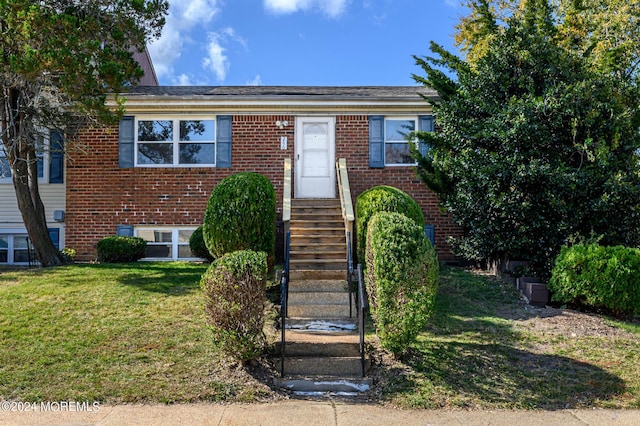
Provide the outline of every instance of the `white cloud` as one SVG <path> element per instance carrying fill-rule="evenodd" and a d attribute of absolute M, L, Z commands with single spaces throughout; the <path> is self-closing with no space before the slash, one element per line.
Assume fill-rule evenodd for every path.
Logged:
<path fill-rule="evenodd" d="M 226 79 L 226 75 L 230 65 L 227 56 L 224 55 L 225 49 L 220 43 L 220 35 L 216 33 L 209 33 L 208 40 L 207 56 L 203 60 L 202 64 L 204 68 L 212 71 L 216 74 L 217 80 L 222 82 Z"/>
<path fill-rule="evenodd" d="M 217 32 L 208 32 L 207 56 L 203 59 L 202 64 L 206 70 L 214 72 L 218 81 L 223 82 L 226 78 L 230 65 L 228 58 L 225 53 L 226 47 L 230 42 L 234 42 L 240 44 L 243 48 L 247 48 L 247 43 L 242 37 L 238 36 L 233 28 L 227 27 Z"/>
<path fill-rule="evenodd" d="M 176 86 L 200 86 L 209 84 L 209 80 L 195 75 L 191 73 L 181 73 L 180 75 L 174 76 L 170 79 L 170 84 Z"/>
<path fill-rule="evenodd" d="M 181 54 L 182 48 L 184 43 L 183 38 L 179 32 L 168 21 L 163 30 L 161 38 L 153 41 L 148 45 L 148 49 L 153 62 L 154 68 L 159 78 L 173 74 L 173 63 L 179 59 Z"/>
<path fill-rule="evenodd" d="M 301 11 L 306 11 L 312 9 L 318 9 L 323 13 L 333 18 L 340 16 L 345 10 L 349 0 L 263 0 L 264 6 L 270 12 L 278 14 L 289 14 Z"/>
<path fill-rule="evenodd" d="M 175 25 L 180 29 L 184 29 L 189 30 L 198 25 L 209 23 L 219 11 L 218 0 L 182 0 L 180 1 L 171 2 L 169 13 L 169 17 L 175 19 Z"/>
<path fill-rule="evenodd" d="M 246 83 L 247 86 L 262 86 L 263 84 L 262 80 L 260 75 L 256 75 L 255 79 L 249 80 Z"/>
<path fill-rule="evenodd" d="M 191 79 L 188 75 L 183 73 L 178 76 L 173 80 L 173 84 L 179 86 L 189 86 L 193 85 Z"/>
<path fill-rule="evenodd" d="M 246 49 L 247 47 L 247 43 L 245 39 L 237 34 L 234 29 L 230 27 L 226 27 L 221 30 L 221 33 L 224 35 L 225 39 L 230 39 L 236 42 Z"/>
<path fill-rule="evenodd" d="M 209 24 L 219 11 L 218 0 L 182 0 L 171 3 L 164 27 L 160 39 L 152 41 L 148 47 L 151 55 L 156 73 L 159 78 L 168 77 L 175 81 L 173 64 L 180 58 L 185 45 L 193 42 L 190 36 L 191 31 L 198 26 Z"/>

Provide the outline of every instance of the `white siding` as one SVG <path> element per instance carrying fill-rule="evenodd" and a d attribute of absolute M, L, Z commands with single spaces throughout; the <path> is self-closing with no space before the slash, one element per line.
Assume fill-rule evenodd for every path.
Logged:
<path fill-rule="evenodd" d="M 53 215 L 54 210 L 61 210 L 66 211 L 66 201 L 65 184 L 40 184 L 39 187 L 41 198 L 45 206 L 46 218 L 48 226 L 52 228 L 60 228 L 60 248 L 64 247 L 64 223 L 54 222 Z M 0 183 L 0 229 L 8 230 L 11 229 L 19 229 L 24 230 L 24 226 L 21 215 L 17 205 L 17 201 L 14 188 L 11 183 Z"/>

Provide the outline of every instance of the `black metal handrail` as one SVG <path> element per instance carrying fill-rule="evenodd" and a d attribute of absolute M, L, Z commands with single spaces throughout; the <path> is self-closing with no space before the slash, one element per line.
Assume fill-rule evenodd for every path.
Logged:
<path fill-rule="evenodd" d="M 350 309 L 349 317 L 353 319 L 352 307 L 353 309 L 354 293 L 354 286 L 353 281 L 354 271 L 352 254 L 351 241 L 350 231 L 347 231 L 346 235 L 347 251 L 347 283 L 349 295 L 349 311 Z"/>
<path fill-rule="evenodd" d="M 358 290 L 358 312 L 359 334 L 359 344 L 362 373 L 363 378 L 366 374 L 365 351 L 365 318 L 364 314 L 367 307 L 368 302 L 364 288 L 362 269 L 361 264 L 358 264 L 357 268 Z"/>
<path fill-rule="evenodd" d="M 290 231 L 287 231 L 285 235 L 285 244 L 284 253 L 285 257 L 284 266 L 281 279 L 281 304 L 280 308 L 281 324 L 281 375 L 284 376 L 284 367 L 286 348 L 286 337 L 285 333 L 286 329 L 286 319 L 288 316 L 289 270 L 290 244 Z"/>

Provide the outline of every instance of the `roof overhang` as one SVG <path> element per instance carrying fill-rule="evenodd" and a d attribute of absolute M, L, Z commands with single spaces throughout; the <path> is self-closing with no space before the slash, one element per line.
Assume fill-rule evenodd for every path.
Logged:
<path fill-rule="evenodd" d="M 217 114 L 238 114 L 242 113 L 263 114 L 355 114 L 395 113 L 418 114 L 430 113 L 433 105 L 427 99 L 436 99 L 433 91 L 418 87 L 281 87 L 258 86 L 254 91 L 249 87 L 233 87 L 199 88 L 195 87 L 179 88 L 168 87 L 148 88 L 139 88 L 120 95 L 124 99 L 127 113 L 188 113 L 213 111 Z M 109 101 L 111 106 L 116 106 L 113 98 Z"/>

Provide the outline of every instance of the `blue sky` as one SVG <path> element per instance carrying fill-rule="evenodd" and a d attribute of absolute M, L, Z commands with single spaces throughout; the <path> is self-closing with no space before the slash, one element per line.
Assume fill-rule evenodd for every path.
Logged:
<path fill-rule="evenodd" d="M 421 73 L 411 55 L 428 55 L 431 39 L 454 51 L 453 39 L 454 27 L 464 11 L 457 0 L 170 0 L 170 10 L 162 37 L 148 46 L 161 85 L 414 85 L 411 73 Z"/>

